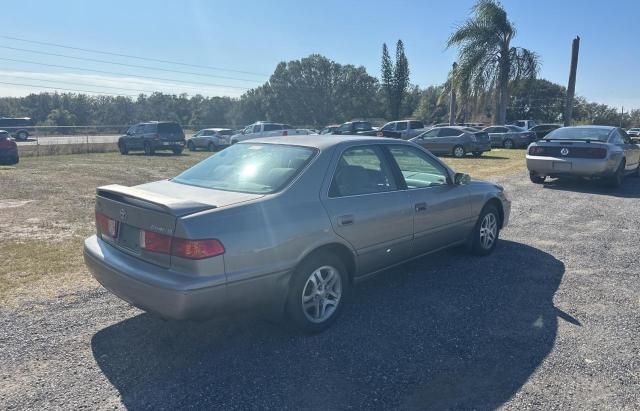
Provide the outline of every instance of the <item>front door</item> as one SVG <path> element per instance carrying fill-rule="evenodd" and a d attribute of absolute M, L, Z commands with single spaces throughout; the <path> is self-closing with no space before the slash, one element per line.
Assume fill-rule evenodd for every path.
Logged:
<path fill-rule="evenodd" d="M 413 232 L 413 211 L 406 190 L 401 190 L 389 164 L 378 145 L 364 145 L 347 148 L 340 154 L 327 196 L 322 200 L 330 217 L 334 231 L 348 242 L 356 250 L 360 275 L 381 269 L 404 260 L 410 255 Z"/>
<path fill-rule="evenodd" d="M 417 148 L 403 145 L 389 145 L 388 149 L 398 165 L 405 182 L 414 214 L 414 241 L 413 254 L 418 255 L 464 241 L 470 232 L 474 224 L 468 190 L 464 185 L 456 185 L 451 182 L 447 171 L 438 160 Z"/>

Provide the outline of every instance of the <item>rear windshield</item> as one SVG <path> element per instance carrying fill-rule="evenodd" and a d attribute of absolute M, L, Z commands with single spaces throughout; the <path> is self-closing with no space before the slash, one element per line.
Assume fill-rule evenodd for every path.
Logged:
<path fill-rule="evenodd" d="M 264 144 L 236 144 L 201 162 L 174 178 L 174 182 L 207 188 L 247 193 L 264 194 L 275 192 L 281 189 L 298 175 L 303 167 L 310 161 L 316 151 L 312 148 L 286 145 Z"/>
<path fill-rule="evenodd" d="M 182 129 L 180 125 L 176 123 L 159 123 L 158 126 L 158 133 L 182 133 Z"/>
<path fill-rule="evenodd" d="M 591 128 L 576 128 L 567 127 L 554 130 L 545 137 L 545 139 L 568 140 L 574 139 L 575 140 L 593 140 L 606 142 L 611 132 L 611 129 Z"/>

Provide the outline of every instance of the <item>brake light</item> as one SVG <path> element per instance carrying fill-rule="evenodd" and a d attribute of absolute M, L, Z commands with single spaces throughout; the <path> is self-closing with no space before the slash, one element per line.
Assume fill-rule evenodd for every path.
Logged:
<path fill-rule="evenodd" d="M 284 136 L 288 136 L 288 131 L 286 130 L 284 130 L 282 135 Z"/>
<path fill-rule="evenodd" d="M 158 253 L 169 254 L 171 250 L 172 237 L 170 236 L 149 231 L 141 230 L 140 233 L 140 247 L 145 250 Z"/>
<path fill-rule="evenodd" d="M 543 154 L 545 150 L 544 147 L 538 146 L 531 146 L 529 149 L 529 154 L 532 155 L 539 155 Z"/>
<path fill-rule="evenodd" d="M 117 237 L 117 230 L 118 226 L 116 221 L 97 211 L 96 210 L 95 216 L 96 214 L 96 226 L 98 233 L 104 236 L 106 235 L 112 239 Z"/>
<path fill-rule="evenodd" d="M 200 259 L 212 257 L 224 254 L 225 250 L 220 241 L 214 239 L 198 240 L 191 240 L 176 238 L 174 238 L 172 249 L 172 255 L 189 259 Z"/>

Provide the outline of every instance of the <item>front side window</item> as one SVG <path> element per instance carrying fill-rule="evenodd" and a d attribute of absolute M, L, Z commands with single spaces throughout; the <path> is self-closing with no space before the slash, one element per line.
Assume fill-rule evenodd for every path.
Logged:
<path fill-rule="evenodd" d="M 264 126 L 264 130 L 265 132 L 270 131 L 282 130 L 282 125 L 276 124 L 265 124 Z"/>
<path fill-rule="evenodd" d="M 350 123 L 346 123 L 340 126 L 338 131 L 342 133 L 349 132 L 350 132 L 351 128 L 350 129 L 351 124 Z"/>
<path fill-rule="evenodd" d="M 462 134 L 460 130 L 452 128 L 444 128 L 440 130 L 439 137 L 449 137 L 458 136 Z"/>
<path fill-rule="evenodd" d="M 407 126 L 408 126 L 407 122 L 403 122 L 405 121 L 401 122 L 398 122 L 397 125 L 397 129 L 398 131 L 402 131 L 407 130 Z"/>
<path fill-rule="evenodd" d="M 446 185 L 448 182 L 448 172 L 436 161 L 423 152 L 413 147 L 404 146 L 390 146 L 390 152 L 398 165 L 407 185 L 407 188 L 412 189 L 429 187 Z"/>
<path fill-rule="evenodd" d="M 438 133 L 441 130 L 439 129 L 433 129 L 431 130 L 426 132 L 422 134 L 422 137 L 425 138 L 433 138 L 437 137 Z"/>
<path fill-rule="evenodd" d="M 253 128 L 253 133 L 260 133 L 261 129 L 261 125 L 254 125 Z"/>
<path fill-rule="evenodd" d="M 384 161 L 379 148 L 374 146 L 366 146 L 362 147 L 355 147 L 347 149 L 342 155 L 340 159 L 333 178 L 329 194 L 330 197 L 339 197 L 368 194 L 387 192 L 397 190 L 397 186 L 390 168 L 388 164 Z"/>
<path fill-rule="evenodd" d="M 394 131 L 395 129 L 395 124 L 397 123 L 388 123 L 383 127 L 383 131 Z"/>
<path fill-rule="evenodd" d="M 219 190 L 261 194 L 273 193 L 281 189 L 298 175 L 304 167 L 313 157 L 316 152 L 314 148 L 274 144 L 248 144 L 242 143 L 233 145 L 217 154 L 199 163 L 175 177 L 172 181 L 183 184 Z"/>
<path fill-rule="evenodd" d="M 202 133 L 203 136 L 212 136 L 216 133 L 212 130 L 204 130 Z"/>
<path fill-rule="evenodd" d="M 370 123 L 366 122 L 357 122 L 355 123 L 354 124 L 354 129 L 358 131 L 365 131 L 371 129 L 371 127 Z"/>

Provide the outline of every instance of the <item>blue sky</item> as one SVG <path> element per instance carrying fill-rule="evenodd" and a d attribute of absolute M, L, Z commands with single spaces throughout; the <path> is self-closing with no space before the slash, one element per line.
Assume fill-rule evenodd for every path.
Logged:
<path fill-rule="evenodd" d="M 452 30 L 468 16 L 474 0 L 424 1 L 259 1 L 189 1 L 113 0 L 100 2 L 72 0 L 58 2 L 23 0 L 2 5 L 3 24 L 0 35 L 118 53 L 171 60 L 256 73 L 250 74 L 198 69 L 89 53 L 24 42 L 0 37 L 0 82 L 23 84 L 19 86 L 0 83 L 0 95 L 23 95 L 29 92 L 53 90 L 28 85 L 92 90 L 125 94 L 137 94 L 137 90 L 153 90 L 235 96 L 266 79 L 278 62 L 320 53 L 339 62 L 365 66 L 371 75 L 378 76 L 382 42 L 393 44 L 399 38 L 404 41 L 410 65 L 412 82 L 421 86 L 442 83 L 457 51 L 445 49 L 445 42 Z M 640 108 L 640 0 L 603 1 L 573 0 L 504 0 L 503 4 L 519 32 L 513 44 L 535 50 L 542 58 L 540 77 L 563 84 L 567 82 L 571 40 L 576 34 L 582 37 L 577 93 L 591 100 L 627 108 Z M 202 73 L 211 77 L 127 67 L 20 51 L 15 48 L 130 64 Z M 77 68 L 53 67 L 1 59 L 22 60 Z M 122 73 L 112 74 L 82 71 L 76 68 Z M 207 83 L 237 87 L 229 88 L 185 82 Z M 219 77 L 242 78 L 237 80 Z"/>

